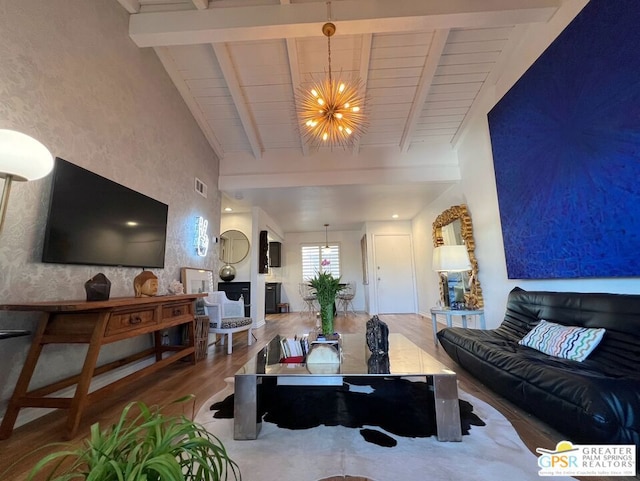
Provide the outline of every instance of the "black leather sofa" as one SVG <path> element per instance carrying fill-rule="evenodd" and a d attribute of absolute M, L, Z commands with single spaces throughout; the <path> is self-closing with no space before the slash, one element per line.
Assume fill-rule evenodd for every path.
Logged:
<path fill-rule="evenodd" d="M 485 330 L 451 327 L 440 330 L 436 336 L 450 357 L 488 387 L 545 422 L 576 444 L 634 444 L 640 447 L 640 295 L 545 292 L 529 292 L 516 287 L 509 295 L 504 321 L 497 329 Z M 605 328 L 606 332 L 601 342 L 584 362 L 580 362 L 549 356 L 531 348 L 519 345 L 518 341 L 538 323 L 540 319 L 567 325 Z"/>

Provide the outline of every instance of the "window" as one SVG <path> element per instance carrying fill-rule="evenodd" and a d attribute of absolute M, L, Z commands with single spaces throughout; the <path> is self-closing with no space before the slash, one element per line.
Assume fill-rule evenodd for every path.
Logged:
<path fill-rule="evenodd" d="M 340 276 L 340 245 L 330 245 L 328 252 L 323 252 L 323 245 L 303 245 L 301 249 L 302 263 L 302 274 L 303 280 L 309 280 L 316 276 L 317 273 L 322 272 L 330 273 L 336 278 Z"/>

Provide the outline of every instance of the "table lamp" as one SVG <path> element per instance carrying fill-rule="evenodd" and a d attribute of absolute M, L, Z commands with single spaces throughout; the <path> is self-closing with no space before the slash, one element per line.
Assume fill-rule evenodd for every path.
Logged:
<path fill-rule="evenodd" d="M 441 281 L 443 284 L 443 292 L 445 304 L 454 309 L 459 304 L 450 302 L 448 284 L 448 272 L 463 272 L 470 271 L 472 268 L 469 258 L 467 249 L 465 245 L 443 245 L 434 248 L 432 265 L 434 271 L 439 272 L 441 276 Z M 465 308 L 463 302 L 462 308 Z"/>

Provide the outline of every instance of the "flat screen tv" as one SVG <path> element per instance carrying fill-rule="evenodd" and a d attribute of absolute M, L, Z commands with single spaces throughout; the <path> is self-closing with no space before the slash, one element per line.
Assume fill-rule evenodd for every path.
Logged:
<path fill-rule="evenodd" d="M 158 201 L 62 159 L 56 157 L 53 175 L 52 188 L 46 228 L 42 261 L 46 263 L 76 264 L 149 268 L 164 268 L 168 206 Z"/>

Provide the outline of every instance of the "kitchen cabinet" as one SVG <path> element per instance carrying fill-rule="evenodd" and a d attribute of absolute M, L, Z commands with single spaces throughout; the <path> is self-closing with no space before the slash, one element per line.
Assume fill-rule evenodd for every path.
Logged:
<path fill-rule="evenodd" d="M 281 301 L 281 283 L 265 283 L 265 314 L 273 314 L 278 312 L 278 305 Z"/>

